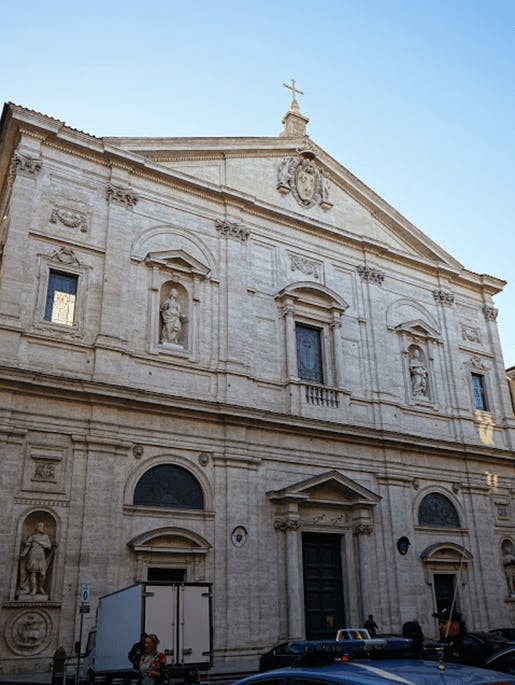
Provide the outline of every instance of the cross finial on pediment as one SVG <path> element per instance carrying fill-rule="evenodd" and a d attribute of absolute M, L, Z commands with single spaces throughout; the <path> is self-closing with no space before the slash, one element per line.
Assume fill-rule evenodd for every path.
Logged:
<path fill-rule="evenodd" d="M 304 92 L 296 88 L 296 83 L 295 79 L 291 79 L 291 85 L 289 85 L 285 83 L 282 85 L 292 91 L 292 97 L 291 108 L 298 108 L 298 104 L 296 98 L 296 93 L 303 95 L 305 93 Z"/>

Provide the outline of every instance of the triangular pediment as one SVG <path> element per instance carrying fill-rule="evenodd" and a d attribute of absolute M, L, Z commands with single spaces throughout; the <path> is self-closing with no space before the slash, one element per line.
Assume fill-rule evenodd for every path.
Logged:
<path fill-rule="evenodd" d="M 382 498 L 360 484 L 335 470 L 332 470 L 309 479 L 300 481 L 280 490 L 270 491 L 266 494 L 270 500 L 280 502 L 294 501 L 321 504 L 335 504 L 347 506 L 364 505 L 372 506 L 377 504 Z"/>
<path fill-rule="evenodd" d="M 177 250 L 150 252 L 145 258 L 145 262 L 150 265 L 160 266 L 169 270 L 198 275 L 203 277 L 207 276 L 210 270 L 209 266 L 201 262 L 190 255 L 182 249 Z"/>
<path fill-rule="evenodd" d="M 440 332 L 421 319 L 405 322 L 396 326 L 395 331 L 399 333 L 403 333 L 412 337 L 428 340 L 441 340 Z"/>
<path fill-rule="evenodd" d="M 459 269 L 463 268 L 461 264 L 418 229 L 373 191 L 310 139 L 275 137 L 201 138 L 104 138 L 105 142 L 128 153 L 141 156 L 146 165 L 201 184 L 208 190 L 225 194 L 232 191 L 243 199 L 276 212 L 283 212 L 291 218 L 299 217 L 329 227 L 334 234 L 334 228 L 350 240 L 366 241 L 384 249 L 390 249 L 408 256 L 434 261 Z M 297 190 L 295 173 L 299 166 L 296 161 L 310 163 L 315 172 L 318 195 L 312 202 Z M 286 165 L 290 169 L 286 180 L 283 171 Z"/>
<path fill-rule="evenodd" d="M 184 199 L 194 197 L 216 202 L 245 222 L 248 213 L 262 228 L 279 223 L 329 237 L 342 248 L 354 251 L 353 259 L 364 251 L 392 258 L 397 263 L 404 260 L 412 265 L 419 263 L 428 271 L 443 268 L 451 280 L 472 283 L 492 295 L 501 291 L 506 282 L 494 277 L 469 271 L 323 149 L 311 140 L 306 133 L 307 118 L 291 108 L 283 120 L 284 128 L 279 135 L 264 137 L 97 137 L 67 126 L 65 122 L 7 102 L 2 115 L 1 134 L 6 146 L 5 162 L 0 168 L 0 175 L 6 175 L 19 132 L 30 128 L 47 141 L 75 154 L 80 151 L 89 158 L 93 155 L 128 171 L 130 177 L 146 179 L 161 187 L 162 193 L 167 186 Z M 130 190 L 131 206 L 145 199 L 137 182 Z M 38 167 L 40 159 L 25 160 L 27 164 Z M 311 180 L 302 172 L 312 170 Z"/>

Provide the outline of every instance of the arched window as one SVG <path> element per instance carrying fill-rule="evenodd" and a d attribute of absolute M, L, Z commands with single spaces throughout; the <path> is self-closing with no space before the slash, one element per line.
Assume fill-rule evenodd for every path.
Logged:
<path fill-rule="evenodd" d="M 153 467 L 144 474 L 137 483 L 134 494 L 134 505 L 160 507 L 174 509 L 204 509 L 203 493 L 198 481 L 190 472 L 180 466 L 165 464 Z"/>
<path fill-rule="evenodd" d="M 438 493 L 432 493 L 425 496 L 420 504 L 418 512 L 418 522 L 420 526 L 447 528 L 459 528 L 460 524 L 459 517 L 455 507 L 447 497 Z"/>

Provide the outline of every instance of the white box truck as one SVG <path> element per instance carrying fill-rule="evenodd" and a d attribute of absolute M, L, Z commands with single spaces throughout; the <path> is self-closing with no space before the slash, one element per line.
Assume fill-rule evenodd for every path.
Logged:
<path fill-rule="evenodd" d="M 127 655 L 133 644 L 139 641 L 142 632 L 157 634 L 160 640 L 158 649 L 167 656 L 167 675 L 176 682 L 181 679 L 187 682 L 199 682 L 199 673 L 212 667 L 212 603 L 211 583 L 174 583 L 146 582 L 136 584 L 100 598 L 97 611 L 96 626 L 90 632 L 82 672 L 88 675 L 92 682 L 97 675 L 110 680 L 121 677 L 128 679 L 131 674 L 131 666 Z"/>

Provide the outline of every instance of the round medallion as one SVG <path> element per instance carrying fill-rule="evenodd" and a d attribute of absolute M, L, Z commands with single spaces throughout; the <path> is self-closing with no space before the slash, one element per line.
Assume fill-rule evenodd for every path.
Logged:
<path fill-rule="evenodd" d="M 243 547 L 246 543 L 248 534 L 246 529 L 242 526 L 238 526 L 234 528 L 231 534 L 231 538 L 232 544 L 236 547 Z"/>
<path fill-rule="evenodd" d="M 52 629 L 52 622 L 48 613 L 38 608 L 33 610 L 29 609 L 16 614 L 7 623 L 5 634 L 6 641 L 13 652 L 20 655 L 33 655 L 42 651 L 47 647 L 51 637 Z"/>

